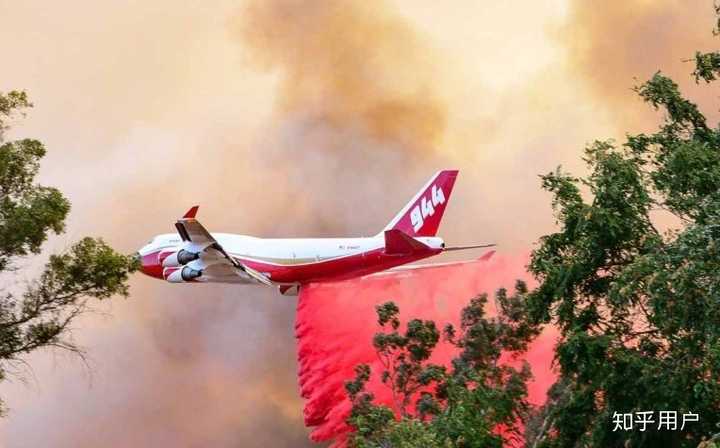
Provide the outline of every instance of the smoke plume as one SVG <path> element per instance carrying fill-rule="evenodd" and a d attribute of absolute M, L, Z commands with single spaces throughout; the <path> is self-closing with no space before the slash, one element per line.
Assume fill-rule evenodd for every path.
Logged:
<path fill-rule="evenodd" d="M 565 24 L 557 29 L 556 35 L 566 48 L 571 69 L 578 77 L 580 81 L 592 90 L 593 95 L 604 100 L 605 105 L 621 126 L 628 130 L 644 129 L 657 123 L 657 115 L 629 89 L 654 76 L 655 72 L 660 71 L 672 77 L 690 97 L 699 102 L 708 113 L 715 114 L 716 95 L 707 95 L 707 86 L 696 86 L 690 74 L 694 69 L 694 51 L 712 51 L 717 47 L 711 35 L 715 22 L 712 2 L 704 0 L 683 1 L 675 0 L 648 1 L 642 0 L 630 1 L 601 3 L 582 1 L 571 1 L 569 7 L 569 18 Z"/>
<path fill-rule="evenodd" d="M 297 116 L 306 126 L 308 135 L 316 128 L 333 129 L 341 137 L 348 132 L 361 134 L 368 143 L 366 156 L 373 157 L 375 151 L 407 151 L 418 157 L 424 151 L 437 150 L 446 126 L 446 106 L 438 97 L 434 87 L 434 55 L 408 23 L 389 11 L 385 1 L 370 3 L 354 0 L 345 0 L 310 4 L 297 0 L 250 1 L 239 16 L 239 36 L 250 49 L 250 58 L 267 69 L 280 72 L 276 112 L 282 120 Z M 343 146 L 353 141 L 349 139 L 324 145 L 326 151 L 344 151 Z"/>
<path fill-rule="evenodd" d="M 538 237 L 554 229 L 548 196 L 539 190 L 537 176 L 560 165 L 578 172 L 580 148 L 590 139 L 622 136 L 624 131 L 633 76 L 642 79 L 657 68 L 678 67 L 685 74 L 693 49 L 713 46 L 710 2 L 630 2 L 627 7 L 589 2 L 528 2 L 520 8 L 513 2 L 360 1 L 216 0 L 209 2 L 100 2 L 81 0 L 59 3 L 0 0 L 1 90 L 27 89 L 36 106 L 9 136 L 44 140 L 49 152 L 42 165 L 41 182 L 59 187 L 73 203 L 67 234 L 49 241 L 48 251 L 59 251 L 84 235 L 100 235 L 120 250 L 131 253 L 155 234 L 174 231 L 172 221 L 197 202 L 201 205 L 199 217 L 210 229 L 263 236 L 374 235 L 437 168 L 459 168 L 461 172 L 440 233 L 450 243 L 497 242 L 513 269 L 492 271 L 508 287 L 521 272 L 521 259 Z M 214 285 L 170 285 L 139 276 L 133 279 L 130 300 L 111 300 L 77 323 L 73 336 L 89 351 L 90 373 L 77 359 L 50 352 L 35 353 L 27 359 L 35 371 L 27 383 L 3 381 L 0 391 L 11 411 L 0 423 L 0 444 L 7 447 L 243 446 L 310 447 L 296 375 L 295 300 L 261 288 Z M 395 299 L 409 315 L 422 315 L 411 303 L 430 294 L 403 284 L 445 288 L 429 280 L 412 278 L 364 290 L 326 286 L 301 299 L 301 348 L 308 354 L 303 338 L 322 330 L 337 308 L 320 313 L 332 293 L 369 313 L 377 301 Z M 456 279 L 458 308 L 482 288 L 495 288 L 495 280 L 470 274 Z M 313 412 L 316 438 L 328 436 L 340 419 L 329 405 Z M 355 340 L 369 347 L 374 318 Z M 334 358 L 328 353 L 328 369 L 353 362 Z M 302 367 L 317 382 L 318 369 Z M 327 376 L 337 386 L 343 373 Z"/>

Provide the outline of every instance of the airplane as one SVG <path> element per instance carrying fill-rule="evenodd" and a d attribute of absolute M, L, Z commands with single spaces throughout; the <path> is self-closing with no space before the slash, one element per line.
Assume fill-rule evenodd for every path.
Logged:
<path fill-rule="evenodd" d="M 312 283 L 343 280 L 391 270 L 411 269 L 435 265 L 406 265 L 444 252 L 491 247 L 495 244 L 449 247 L 436 235 L 459 170 L 443 170 L 436 173 L 390 222 L 382 231 L 373 237 L 353 238 L 263 238 L 225 233 L 210 233 L 196 218 L 198 206 L 193 206 L 175 224 L 178 233 L 157 235 L 137 252 L 142 273 L 172 283 L 195 283 L 208 282 L 253 284 L 277 287 L 282 295 L 297 295 L 303 286 Z"/>

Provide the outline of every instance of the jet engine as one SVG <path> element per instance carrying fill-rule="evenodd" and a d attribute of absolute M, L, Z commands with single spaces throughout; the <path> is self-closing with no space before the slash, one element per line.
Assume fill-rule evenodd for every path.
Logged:
<path fill-rule="evenodd" d="M 161 261 L 163 267 L 176 267 L 183 266 L 191 262 L 200 258 L 200 253 L 194 252 L 184 249 L 178 249 L 180 250 L 158 254 Z"/>
<path fill-rule="evenodd" d="M 163 275 L 166 281 L 173 283 L 179 283 L 195 281 L 202 276 L 202 270 L 198 270 L 188 266 L 179 267 L 166 267 L 163 271 Z"/>

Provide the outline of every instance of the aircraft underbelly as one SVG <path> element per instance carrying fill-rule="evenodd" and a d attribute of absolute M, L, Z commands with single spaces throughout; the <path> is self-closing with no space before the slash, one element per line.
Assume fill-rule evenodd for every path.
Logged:
<path fill-rule="evenodd" d="M 273 281 L 287 283 L 303 283 L 329 281 L 336 281 L 370 274 L 425 258 L 434 254 L 431 253 L 402 256 L 389 256 L 384 254 L 382 247 L 374 250 L 314 263 L 282 267 L 271 270 L 268 273 Z"/>

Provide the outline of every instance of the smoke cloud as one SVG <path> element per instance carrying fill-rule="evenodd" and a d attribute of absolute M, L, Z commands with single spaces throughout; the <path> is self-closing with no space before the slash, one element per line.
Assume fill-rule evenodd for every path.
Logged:
<path fill-rule="evenodd" d="M 76 0 L 55 5 L 37 0 L 18 2 L 0 0 L 0 49 L 3 56 L 0 89 L 26 88 L 36 106 L 9 137 L 31 136 L 43 140 L 50 149 L 42 167 L 41 182 L 59 187 L 73 203 L 67 234 L 49 241 L 49 251 L 61 250 L 83 235 L 100 235 L 121 251 L 133 252 L 154 234 L 174 231 L 171 222 L 193 204 L 201 204 L 199 218 L 212 230 L 268 236 L 374 235 L 436 169 L 458 167 L 461 173 L 440 233 L 449 243 L 496 242 L 513 267 L 499 283 L 510 286 L 534 240 L 554 228 L 547 195 L 539 191 L 537 175 L 561 165 L 578 172 L 580 148 L 590 139 L 620 136 L 626 131 L 623 99 L 636 76 L 642 79 L 657 68 L 682 67 L 694 49 L 713 45 L 710 1 L 681 9 L 680 2 L 633 2 L 627 11 L 614 4 L 593 10 L 588 2 L 551 1 L 526 4 L 466 1 L 443 3 L 428 0 L 299 2 L 291 0 L 186 2 L 99 2 Z M 76 324 L 74 339 L 89 350 L 90 372 L 77 359 L 43 351 L 27 358 L 34 370 L 27 383 L 2 382 L 0 392 L 11 411 L 0 423 L 0 444 L 11 447 L 142 446 L 310 446 L 296 374 L 295 300 L 261 288 L 209 285 L 169 285 L 139 276 L 133 279 L 130 300 L 111 300 Z M 338 288 L 339 301 L 354 295 L 358 304 L 394 299 L 413 316 L 412 298 L 426 294 L 403 283 L 362 291 Z M 467 286 L 448 309 L 459 306 L 486 285 L 470 274 L 455 283 Z M 316 438 L 335 421 L 320 411 Z M 314 296 L 324 298 L 329 286 Z"/>
<path fill-rule="evenodd" d="M 447 119 L 447 107 L 437 90 L 436 59 L 431 48 L 424 43 L 416 31 L 385 2 L 341 1 L 310 3 L 294 0 L 248 1 L 231 23 L 231 29 L 247 50 L 247 59 L 253 67 L 276 78 L 273 117 L 255 145 L 260 170 L 283 173 L 281 181 L 294 195 L 279 199 L 294 217 L 314 220 L 314 233 L 335 234 L 355 228 L 366 234 L 378 232 L 377 216 L 393 216 L 381 201 L 372 201 L 386 194 L 388 184 L 378 181 L 408 175 L 422 179 L 438 169 Z M 327 189 L 332 184 L 333 194 L 320 198 L 316 193 Z"/>
<path fill-rule="evenodd" d="M 416 157 L 424 151 L 436 150 L 445 130 L 447 117 L 446 106 L 438 97 L 434 87 L 435 59 L 430 48 L 424 45 L 411 25 L 390 12 L 386 2 L 339 1 L 309 4 L 298 0 L 251 1 L 238 17 L 238 37 L 249 47 L 251 59 L 265 69 L 278 71 L 280 76 L 276 112 L 282 119 L 300 115 L 311 133 L 314 127 L 364 134 L 367 140 L 377 142 L 368 146 L 368 157 L 375 151 L 390 149 L 384 143 L 399 151 L 411 151 Z M 338 142 L 335 151 L 342 151 L 342 142 Z M 325 150 L 333 150 L 327 144 Z"/>
<path fill-rule="evenodd" d="M 574 1 L 569 3 L 569 17 L 566 23 L 557 29 L 556 36 L 566 47 L 571 69 L 582 83 L 592 89 L 593 95 L 604 100 L 605 104 L 620 125 L 630 130 L 644 129 L 657 123 L 657 115 L 635 95 L 630 89 L 653 76 L 659 70 L 670 76 L 680 84 L 681 88 L 704 108 L 706 112 L 717 115 L 713 105 L 717 98 L 713 95 L 707 95 L 707 86 L 697 87 L 690 75 L 694 68 L 695 51 L 712 51 L 717 47 L 710 33 L 716 24 L 712 2 L 704 0 L 685 1 L 673 0 L 650 1 L 642 0 L 632 0 L 605 4 L 583 1 Z"/>

